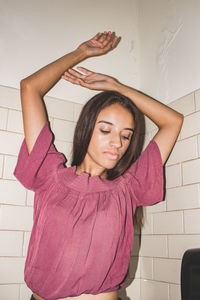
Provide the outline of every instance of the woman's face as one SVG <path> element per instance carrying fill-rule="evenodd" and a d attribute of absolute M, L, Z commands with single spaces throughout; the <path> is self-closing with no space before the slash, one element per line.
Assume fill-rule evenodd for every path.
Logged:
<path fill-rule="evenodd" d="M 120 104 L 116 103 L 109 106 L 105 108 L 99 113 L 93 132 L 86 156 L 84 160 L 85 166 L 89 166 L 90 171 L 97 171 L 93 173 L 98 175 L 102 173 L 105 169 L 112 169 L 125 153 L 130 143 L 131 137 L 133 133 L 134 125 L 134 121 L 131 113 Z"/>

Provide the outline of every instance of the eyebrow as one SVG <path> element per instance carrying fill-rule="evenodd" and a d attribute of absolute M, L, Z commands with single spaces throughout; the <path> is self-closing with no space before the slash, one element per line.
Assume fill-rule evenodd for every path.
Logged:
<path fill-rule="evenodd" d="M 97 123 L 103 123 L 108 124 L 113 126 L 114 124 L 110 122 L 102 120 Z M 134 129 L 132 128 L 124 128 L 124 130 L 128 130 L 134 132 Z"/>

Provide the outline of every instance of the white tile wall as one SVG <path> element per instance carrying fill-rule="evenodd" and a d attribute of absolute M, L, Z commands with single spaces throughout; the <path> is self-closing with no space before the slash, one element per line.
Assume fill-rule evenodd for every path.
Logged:
<path fill-rule="evenodd" d="M 153 223 L 154 233 L 157 234 L 177 234 L 182 233 L 184 232 L 183 217 L 183 212 L 181 211 L 172 211 L 174 212 L 158 213 L 154 214 L 153 217 Z"/>
<path fill-rule="evenodd" d="M 72 121 L 74 120 L 74 106 L 73 102 L 71 102 L 47 96 L 45 98 L 44 96 L 46 107 L 47 107 L 48 115 L 55 118 Z"/>
<path fill-rule="evenodd" d="M 24 268 L 25 258 L 17 257 L 19 258 L 4 257 L 0 257 L 0 271 L 1 269 L 0 276 L 0 281 L 2 284 L 6 284 L 11 283 L 9 284 L 18 283 L 23 283 L 24 281 Z"/>
<path fill-rule="evenodd" d="M 194 159 L 196 160 L 189 161 L 182 164 L 183 170 L 183 183 L 184 185 L 187 184 L 197 183 L 200 182 L 200 159 Z"/>
<path fill-rule="evenodd" d="M 157 257 L 166 257 L 168 256 L 167 241 L 167 236 L 163 235 L 143 235 L 142 238 L 140 253 L 140 256 Z"/>
<path fill-rule="evenodd" d="M 181 260 L 185 251 L 190 248 L 200 248 L 200 149 L 200 90 L 199 90 L 177 100 L 169 105 L 185 115 L 184 124 L 178 140 L 166 165 L 166 194 L 165 201 L 155 206 L 145 208 L 147 220 L 150 220 L 146 226 L 147 230 L 142 231 L 140 258 L 141 273 L 141 300 L 153 300 L 158 299 L 177 300 L 181 300 L 180 285 Z M 152 124 L 147 125 L 147 135 L 149 136 L 153 134 Z M 157 242 L 160 236 L 164 240 L 161 244 Z M 165 253 L 166 257 L 160 257 Z"/>
<path fill-rule="evenodd" d="M 18 155 L 19 150 L 22 142 L 23 140 L 23 136 L 19 134 L 11 133 L 13 132 L 0 131 L 0 142 L 1 140 L 0 147 L 0 152 L 1 154 L 14 155 Z"/>
<path fill-rule="evenodd" d="M 181 298 L 181 294 L 180 285 L 174 284 L 170 284 L 169 289 L 170 299 L 173 300 L 180 300 Z"/>
<path fill-rule="evenodd" d="M 168 211 L 173 210 L 196 208 L 199 206 L 200 202 L 200 191 L 199 184 L 192 184 L 194 185 L 190 185 L 167 189 L 166 194 L 166 199 L 167 209 Z"/>
<path fill-rule="evenodd" d="M 16 165 L 17 161 L 17 157 L 13 156 L 11 156 L 5 155 L 4 163 L 4 167 L 3 178 L 6 179 L 16 180 L 15 176 L 13 175 L 13 171 Z"/>
<path fill-rule="evenodd" d="M 169 235 L 168 238 L 169 256 L 169 257 L 173 258 L 182 259 L 184 252 L 188 249 L 196 248 L 200 248 L 200 234 L 198 235 L 192 235 L 186 234 L 188 235 Z"/>
<path fill-rule="evenodd" d="M 1 205 L 0 208 L 0 216 L 1 214 L 0 223 L 0 228 L 2 229 L 15 230 L 26 230 L 28 231 L 32 229 L 33 212 L 33 208 L 31 207 L 16 206 L 8 205 Z"/>
<path fill-rule="evenodd" d="M 141 278 L 146 279 L 152 280 L 153 278 L 153 258 L 151 257 L 140 257 L 140 261 L 141 273 Z"/>
<path fill-rule="evenodd" d="M 0 197 L 0 203 L 7 204 L 19 205 L 23 205 L 25 204 L 26 196 L 26 191 L 22 185 L 18 182 L 9 180 L 4 180 L 0 179 L 0 188 L 1 192 Z"/>
<path fill-rule="evenodd" d="M 29 300 L 31 298 L 32 292 L 26 285 L 27 284 L 20 284 L 20 298 L 18 299 L 23 300 Z"/>
<path fill-rule="evenodd" d="M 181 138 L 183 139 L 191 136 L 196 135 L 200 133 L 200 121 L 199 123 L 200 117 L 200 111 L 196 111 L 198 112 L 192 114 L 185 117 L 183 125 L 181 132 Z"/>
<path fill-rule="evenodd" d="M 178 165 L 167 166 L 166 169 L 166 188 L 169 188 L 179 186 L 181 185 L 182 181 L 181 164 L 176 164 Z"/>
<path fill-rule="evenodd" d="M 6 130 L 7 122 L 8 109 L 2 108 L 0 108 L 0 129 L 2 130 Z"/>
<path fill-rule="evenodd" d="M 0 300 L 18 300 L 20 299 L 19 296 L 20 291 L 18 290 L 20 289 L 19 285 L 15 284 L 8 284 L 4 285 L 0 284 Z M 28 299 L 29 298 L 25 299 L 28 300 Z"/>
<path fill-rule="evenodd" d="M 196 109 L 197 111 L 200 110 L 200 89 L 196 91 L 195 94 L 195 99 Z"/>
<path fill-rule="evenodd" d="M 7 130 L 13 132 L 22 133 L 24 132 L 23 128 L 23 124 L 22 115 L 21 111 L 13 110 L 9 110 L 8 115 L 8 119 Z"/>
<path fill-rule="evenodd" d="M 180 284 L 180 274 L 181 260 L 169 259 L 154 258 L 153 264 L 154 276 L 154 280 L 161 281 L 165 282 L 172 283 Z"/>
<path fill-rule="evenodd" d="M 166 283 L 153 281 L 141 279 L 141 300 L 169 300 L 169 285 Z M 134 300 L 134 298 L 132 299 Z"/>
<path fill-rule="evenodd" d="M 167 165 L 170 165 L 175 164 L 189 160 L 194 159 L 198 157 L 198 151 L 197 136 L 193 136 L 193 137 L 178 141 L 173 149 L 173 150 L 168 160 Z"/>
<path fill-rule="evenodd" d="M 60 140 L 70 142 L 74 141 L 73 140 L 74 131 L 75 127 L 75 123 L 74 122 L 66 121 L 58 119 L 54 119 L 53 131 L 57 139 Z"/>
<path fill-rule="evenodd" d="M 191 93 L 171 103 L 170 104 L 169 106 L 177 111 L 181 113 L 185 116 L 194 112 L 195 112 L 195 100 L 194 93 Z"/>
<path fill-rule="evenodd" d="M 4 159 L 3 155 L 0 155 L 0 179 L 2 177 L 3 171 L 3 167 Z"/>
<path fill-rule="evenodd" d="M 184 211 L 184 216 L 185 232 L 191 234 L 196 233 L 200 234 L 200 209 L 194 209 L 192 210 L 188 210 Z"/>
<path fill-rule="evenodd" d="M 0 250 L 0 256 L 22 256 L 23 235 L 23 232 L 13 231 L 9 231 L 5 230 L 7 231 L 0 231 L 0 239 L 1 243 Z"/>

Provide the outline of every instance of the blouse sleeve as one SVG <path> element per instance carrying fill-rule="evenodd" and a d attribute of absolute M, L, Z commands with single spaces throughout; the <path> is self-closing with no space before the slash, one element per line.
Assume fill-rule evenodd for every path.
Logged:
<path fill-rule="evenodd" d="M 152 139 L 144 151 L 139 157 L 126 172 L 125 175 L 129 190 L 131 194 L 132 198 L 134 198 L 137 206 L 146 206 L 151 205 L 163 200 L 164 188 L 164 183 L 163 168 L 161 154 L 157 143 Z"/>
<path fill-rule="evenodd" d="M 49 128 L 48 121 L 42 129 L 38 137 L 30 154 L 29 155 L 28 151 L 25 138 L 21 146 L 20 152 L 19 152 L 17 164 L 15 168 L 14 173 L 15 177 L 28 189 L 35 191 L 41 188 L 47 180 L 50 175 L 54 172 L 60 168 L 64 168 L 64 163 L 66 160 L 63 154 L 59 153 L 55 148 L 53 144 L 53 136 Z"/>

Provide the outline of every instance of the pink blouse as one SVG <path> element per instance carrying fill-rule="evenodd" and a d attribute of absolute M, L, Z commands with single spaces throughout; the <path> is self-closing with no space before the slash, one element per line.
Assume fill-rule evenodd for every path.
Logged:
<path fill-rule="evenodd" d="M 25 282 L 30 289 L 40 296 L 48 300 L 77 296 L 81 294 L 97 294 L 117 290 L 126 283 L 129 263 L 133 242 L 133 218 L 136 207 L 150 205 L 163 200 L 163 169 L 160 152 L 156 142 L 152 140 L 144 151 L 136 161 L 123 175 L 112 181 L 95 176 L 91 177 L 86 173 L 76 174 L 76 166 L 67 168 L 64 166 L 65 158 L 61 153 L 57 152 L 52 142 L 53 138 L 47 122 L 39 134 L 32 151 L 29 156 L 25 140 L 23 141 L 14 173 L 18 180 L 27 188 L 35 192 L 33 226 L 25 266 Z"/>

